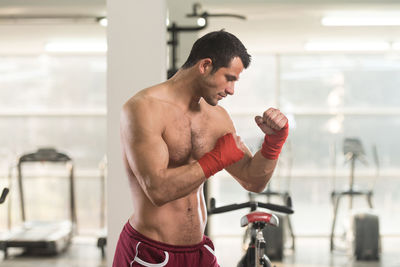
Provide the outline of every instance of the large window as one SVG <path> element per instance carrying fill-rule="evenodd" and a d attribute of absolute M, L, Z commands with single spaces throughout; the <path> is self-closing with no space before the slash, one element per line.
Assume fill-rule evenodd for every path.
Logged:
<path fill-rule="evenodd" d="M 381 219 L 381 231 L 383 235 L 400 234 L 399 229 L 393 222 L 400 219 L 399 197 L 395 193 L 400 185 L 400 152 L 400 143 L 397 139 L 400 134 L 400 64 L 398 58 L 380 54 L 331 55 L 317 54 L 289 55 L 270 55 L 254 54 L 251 67 L 244 72 L 236 87 L 235 95 L 222 103 L 232 116 L 238 133 L 253 152 L 259 149 L 263 135 L 254 122 L 254 117 L 270 106 L 279 107 L 290 119 L 290 136 L 281 157 L 280 162 L 270 185 L 276 190 L 290 190 L 296 212 L 292 217 L 294 228 L 297 235 L 310 236 L 325 236 L 329 234 L 333 215 L 330 200 L 330 191 L 347 189 L 349 185 L 350 164 L 346 163 L 342 148 L 344 137 L 358 137 L 363 143 L 368 164 L 357 162 L 355 176 L 357 185 L 362 188 L 374 187 L 375 191 L 374 202 Z M 218 178 L 210 180 L 211 195 L 218 198 L 219 205 L 245 201 L 249 196 L 227 173 L 221 172 Z M 227 235 L 234 237 L 240 242 L 242 232 L 239 226 L 239 219 L 246 211 L 222 215 L 218 215 L 210 219 L 213 237 Z M 372 152 L 375 145 L 379 156 L 379 174 Z M 357 207 L 366 208 L 368 203 L 362 199 Z M 345 200 L 341 210 L 346 213 L 348 206 Z M 226 221 L 233 222 L 226 225 Z"/>
<path fill-rule="evenodd" d="M 100 212 L 100 176 L 99 163 L 106 153 L 106 55 L 39 55 L 37 56 L 0 56 L 0 65 L 0 187 L 8 185 L 7 176 L 10 168 L 19 156 L 25 153 L 32 152 L 42 147 L 53 147 L 67 154 L 73 159 L 75 166 L 76 188 L 76 195 L 79 229 L 82 231 L 99 228 Z M 67 203 L 64 203 L 68 196 L 66 182 L 67 172 L 60 168 L 56 174 L 64 178 L 58 180 L 49 178 L 49 174 L 39 171 L 42 166 L 37 166 L 26 173 L 27 178 L 25 182 L 27 205 L 27 213 L 38 219 L 45 219 L 46 215 L 41 210 L 51 211 L 56 217 L 68 218 L 65 214 Z M 14 169 L 11 195 L 13 224 L 18 224 L 20 216 Z M 0 229 L 6 228 L 7 214 L 6 210 L 8 205 L 1 205 L 0 210 Z M 92 194 L 87 194 L 88 189 Z"/>

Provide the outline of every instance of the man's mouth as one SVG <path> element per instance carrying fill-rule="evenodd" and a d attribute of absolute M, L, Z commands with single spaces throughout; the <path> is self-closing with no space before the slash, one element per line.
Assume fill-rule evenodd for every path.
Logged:
<path fill-rule="evenodd" d="M 220 100 L 224 98 L 225 96 L 226 98 L 226 95 L 218 94 L 218 99 Z"/>

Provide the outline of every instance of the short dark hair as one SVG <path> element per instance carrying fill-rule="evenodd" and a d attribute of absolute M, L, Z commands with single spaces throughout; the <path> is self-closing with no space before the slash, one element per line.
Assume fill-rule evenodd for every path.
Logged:
<path fill-rule="evenodd" d="M 247 52 L 247 50 L 240 40 L 232 34 L 223 30 L 208 33 L 200 38 L 194 43 L 188 58 L 181 68 L 185 69 L 193 66 L 200 60 L 206 58 L 211 58 L 213 66 L 212 73 L 216 72 L 219 68 L 224 67 L 228 67 L 232 59 L 236 57 L 240 58 L 243 64 L 244 68 L 248 67 L 251 61 L 251 56 Z"/>

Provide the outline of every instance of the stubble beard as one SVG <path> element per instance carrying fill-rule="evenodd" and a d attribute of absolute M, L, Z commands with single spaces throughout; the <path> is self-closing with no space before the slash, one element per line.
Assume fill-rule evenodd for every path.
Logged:
<path fill-rule="evenodd" d="M 204 99 L 209 105 L 214 106 L 218 105 L 218 100 L 215 99 L 215 98 L 208 96 L 206 97 L 204 97 Z"/>
<path fill-rule="evenodd" d="M 210 92 L 214 92 L 213 91 L 216 87 L 216 85 L 212 82 L 209 80 L 202 80 L 205 82 L 202 84 L 203 88 L 203 98 L 206 102 L 207 103 L 212 106 L 216 106 L 218 105 L 218 101 L 217 96 L 210 94 Z"/>

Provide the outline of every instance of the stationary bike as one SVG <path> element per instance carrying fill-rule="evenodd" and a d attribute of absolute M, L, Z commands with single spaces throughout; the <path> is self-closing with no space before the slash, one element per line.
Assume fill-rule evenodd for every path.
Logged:
<path fill-rule="evenodd" d="M 266 190 L 260 193 L 254 193 L 250 192 L 248 193 L 250 201 L 254 201 L 263 197 L 269 204 L 273 198 L 273 200 L 278 200 L 278 203 L 284 203 L 288 206 L 292 207 L 292 203 L 287 204 L 291 199 L 290 191 L 289 191 L 291 176 L 292 164 L 293 160 L 290 140 L 286 140 L 285 147 L 280 156 L 276 170 L 274 175 L 276 178 L 268 184 Z M 287 243 L 290 242 L 290 249 L 294 251 L 295 247 L 295 237 L 290 216 L 287 214 L 283 215 L 277 215 L 280 223 L 278 227 L 267 227 L 263 229 L 264 237 L 269 237 L 269 246 L 264 250 L 270 259 L 278 261 L 282 260 L 284 255 L 284 251 L 287 246 Z M 245 233 L 243 243 L 247 242 L 249 235 L 249 227 Z M 282 180 L 286 180 L 286 190 L 283 190 L 281 184 L 283 183 Z M 278 182 L 278 186 L 276 186 L 276 182 Z"/>
<path fill-rule="evenodd" d="M 239 262 L 237 267 L 272 267 L 271 261 L 265 253 L 265 249 L 267 245 L 263 234 L 263 230 L 266 225 L 277 227 L 279 224 L 279 218 L 274 214 L 257 211 L 257 207 L 259 207 L 287 214 L 293 214 L 294 212 L 290 206 L 284 206 L 253 201 L 246 202 L 238 204 L 234 204 L 218 207 L 215 206 L 215 200 L 213 197 L 210 202 L 210 207 L 208 211 L 208 215 L 222 213 L 236 210 L 244 208 L 250 208 L 251 212 L 241 218 L 241 227 L 250 227 L 251 238 L 248 248 L 245 254 Z"/>

